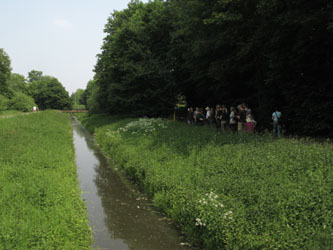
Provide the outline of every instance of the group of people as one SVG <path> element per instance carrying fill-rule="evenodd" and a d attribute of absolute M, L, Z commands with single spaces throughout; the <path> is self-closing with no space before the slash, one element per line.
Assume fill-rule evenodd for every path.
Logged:
<path fill-rule="evenodd" d="M 229 129 L 234 132 L 241 131 L 245 131 L 253 134 L 257 123 L 254 119 L 251 109 L 244 103 L 237 106 L 237 108 L 231 106 L 230 113 L 225 105 L 216 105 L 215 109 L 212 107 L 207 107 L 204 109 L 197 107 L 194 111 L 192 107 L 188 107 L 187 121 L 189 125 L 202 125 L 206 124 L 212 127 L 215 122 L 216 131 L 219 132 Z"/>

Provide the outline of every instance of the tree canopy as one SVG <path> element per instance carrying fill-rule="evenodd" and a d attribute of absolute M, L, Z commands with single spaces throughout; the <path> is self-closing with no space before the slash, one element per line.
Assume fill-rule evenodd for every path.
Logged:
<path fill-rule="evenodd" d="M 1 48 L 0 49 L 0 95 L 7 96 L 9 95 L 8 82 L 7 82 L 10 76 L 11 72 L 10 59 L 6 52 Z"/>
<path fill-rule="evenodd" d="M 70 109 L 72 106 L 72 101 L 68 93 L 56 77 L 46 76 L 41 75 L 38 80 L 33 80 L 29 85 L 29 90 L 31 95 L 40 109 Z"/>
<path fill-rule="evenodd" d="M 278 106 L 286 118 L 287 130 L 291 133 L 333 136 L 329 125 L 333 123 L 333 118 L 330 114 L 333 107 L 333 93 L 329 87 L 332 79 L 333 47 L 333 39 L 332 4 L 327 0 L 314 1 L 296 0 L 287 2 L 255 0 L 248 1 L 226 0 L 170 0 L 166 1 L 156 0 L 145 3 L 138 1 L 131 1 L 126 10 L 113 12 L 105 27 L 106 36 L 95 69 L 96 92 L 94 101 L 103 112 L 153 116 L 167 114 L 176 105 L 178 95 L 185 96 L 188 105 L 203 106 L 221 104 L 233 106 L 243 102 L 248 103 L 254 112 L 260 127 L 268 127 L 274 107 Z"/>
<path fill-rule="evenodd" d="M 42 71 L 33 70 L 28 73 L 28 80 L 22 75 L 11 72 L 10 59 L 6 52 L 2 49 L 0 49 L 0 110 L 13 109 L 19 110 L 27 112 L 32 110 L 32 107 L 38 105 L 40 109 L 70 109 L 72 106 L 72 101 L 69 96 L 68 93 L 59 81 L 54 77 L 48 76 L 44 76 Z M 81 95 L 82 93 L 84 90 L 81 90 Z"/>
<path fill-rule="evenodd" d="M 109 19 L 105 27 L 106 35 L 102 49 L 102 53 L 98 55 L 98 61 L 95 69 L 96 75 L 95 79 L 99 89 L 98 93 L 96 96 L 99 104 L 102 110 L 112 113 L 123 113 L 153 116 L 167 113 L 172 111 L 176 101 L 175 82 L 172 75 L 172 65 L 168 57 L 171 43 L 170 30 L 171 29 L 170 16 L 167 6 L 161 1 L 156 1 L 145 4 L 138 1 L 132 1 L 125 10 L 120 12 L 115 11 Z"/>

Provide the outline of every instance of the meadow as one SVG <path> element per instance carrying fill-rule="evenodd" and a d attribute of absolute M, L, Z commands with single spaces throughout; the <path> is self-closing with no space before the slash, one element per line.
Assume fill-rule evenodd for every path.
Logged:
<path fill-rule="evenodd" d="M 78 116 L 84 126 L 95 133 L 97 142 L 106 154 L 113 159 L 126 175 L 140 186 L 151 198 L 157 206 L 175 221 L 193 244 L 208 249 L 332 249 L 333 245 L 333 150 L 331 143 L 316 143 L 308 139 L 283 138 L 276 140 L 272 139 L 270 134 L 260 135 L 217 133 L 212 128 L 190 126 L 186 124 L 162 119 L 128 119 L 103 115 L 93 115 L 82 114 Z"/>
<path fill-rule="evenodd" d="M 87 217 L 86 209 L 80 195 L 75 164 L 72 129 L 68 115 L 55 111 L 46 111 L 24 115 L 8 112 L 13 116 L 6 118 L 0 118 L 0 249 L 91 249 L 92 241 L 92 236 Z"/>

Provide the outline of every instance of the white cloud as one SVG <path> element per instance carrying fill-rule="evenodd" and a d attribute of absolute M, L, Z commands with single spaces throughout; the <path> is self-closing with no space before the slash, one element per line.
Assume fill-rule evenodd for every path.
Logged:
<path fill-rule="evenodd" d="M 66 29 L 72 28 L 73 24 L 68 21 L 63 19 L 57 19 L 53 21 L 53 24 L 57 26 L 57 27 L 64 28 L 68 28 Z"/>

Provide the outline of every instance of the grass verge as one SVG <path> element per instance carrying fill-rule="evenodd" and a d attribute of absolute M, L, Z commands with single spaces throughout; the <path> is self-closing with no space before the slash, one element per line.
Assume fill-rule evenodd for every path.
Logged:
<path fill-rule="evenodd" d="M 328 143 L 319 144 L 308 140 L 285 139 L 273 140 L 270 135 L 255 135 L 224 133 L 216 134 L 214 130 L 206 127 L 190 127 L 185 124 L 158 119 L 121 119 L 104 115 L 89 116 L 83 114 L 78 117 L 89 130 L 95 132 L 96 139 L 106 154 L 112 157 L 130 178 L 139 184 L 152 198 L 155 204 L 168 214 L 194 242 L 208 249 L 333 249 L 333 156 L 332 144 Z"/>
<path fill-rule="evenodd" d="M 0 249 L 91 249 L 92 239 L 91 231 L 88 223 L 86 211 L 83 201 L 81 200 L 76 171 L 71 125 L 67 115 L 54 111 L 46 111 L 24 116 L 17 116 L 6 119 L 0 119 L 0 245 Z"/>

